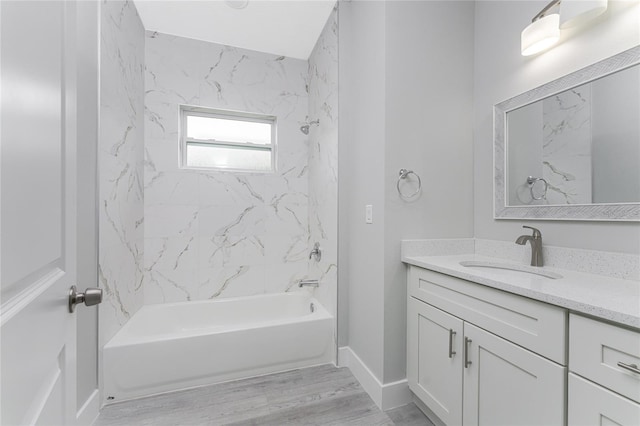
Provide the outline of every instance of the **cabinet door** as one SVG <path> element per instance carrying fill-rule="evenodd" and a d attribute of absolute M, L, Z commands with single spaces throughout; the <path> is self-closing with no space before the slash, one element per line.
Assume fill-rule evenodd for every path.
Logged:
<path fill-rule="evenodd" d="M 607 425 L 636 426 L 640 424 L 640 404 L 636 403 L 573 374 L 569 373 L 568 411 L 568 426 L 597 425 Z"/>
<path fill-rule="evenodd" d="M 462 362 L 463 352 L 461 344 L 462 340 L 463 321 L 427 304 L 410 297 L 408 308 L 408 380 L 410 389 L 447 425 L 460 425 L 462 421 Z"/>
<path fill-rule="evenodd" d="M 468 425 L 517 426 L 515 425 L 564 425 L 566 377 L 565 368 L 516 345 L 465 322 L 464 327 L 465 355 L 463 424 Z"/>

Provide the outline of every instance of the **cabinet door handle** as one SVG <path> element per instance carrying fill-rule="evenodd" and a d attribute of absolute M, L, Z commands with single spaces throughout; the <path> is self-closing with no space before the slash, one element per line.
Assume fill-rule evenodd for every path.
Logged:
<path fill-rule="evenodd" d="M 640 370 L 636 364 L 626 364 L 622 362 L 618 362 L 617 365 L 622 368 L 626 370 L 630 371 L 637 374 L 640 374 Z"/>
<path fill-rule="evenodd" d="M 465 368 L 468 368 L 472 363 L 469 359 L 470 344 L 472 343 L 472 340 L 466 337 L 465 338 Z"/>
<path fill-rule="evenodd" d="M 456 334 L 456 333 L 453 329 L 449 329 L 449 358 L 453 358 L 453 355 L 457 354 L 455 353 L 457 352 L 453 350 L 453 339 Z"/>

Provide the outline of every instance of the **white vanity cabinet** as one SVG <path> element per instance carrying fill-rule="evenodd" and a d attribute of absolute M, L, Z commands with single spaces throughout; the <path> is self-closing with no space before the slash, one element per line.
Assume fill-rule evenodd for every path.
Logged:
<path fill-rule="evenodd" d="M 452 425 L 462 424 L 463 346 L 463 321 L 455 317 L 416 299 L 409 297 L 408 308 L 408 356 L 407 375 L 410 388 L 418 398 L 428 406 L 445 424 Z"/>
<path fill-rule="evenodd" d="M 629 426 L 636 426 L 640 424 L 640 332 L 578 315 L 570 314 L 569 362 L 568 425 L 579 426 L 590 424 L 605 424 Z"/>
<path fill-rule="evenodd" d="M 465 323 L 466 363 L 463 391 L 463 425 L 563 425 L 566 368 L 473 325 Z"/>
<path fill-rule="evenodd" d="M 408 360 L 407 375 L 410 389 L 446 425 L 476 425 L 480 424 L 501 425 L 563 425 L 565 420 L 566 370 L 566 310 L 434 272 L 411 266 L 408 277 Z"/>

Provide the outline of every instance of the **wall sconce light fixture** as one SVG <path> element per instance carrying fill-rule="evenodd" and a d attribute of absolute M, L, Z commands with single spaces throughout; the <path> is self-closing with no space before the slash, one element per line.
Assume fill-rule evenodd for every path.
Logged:
<path fill-rule="evenodd" d="M 246 8 L 249 2 L 249 0 L 225 0 L 225 4 L 231 8 L 240 10 Z"/>
<path fill-rule="evenodd" d="M 607 0 L 552 0 L 532 19 L 532 23 L 527 26 L 521 33 L 521 52 L 523 56 L 529 56 L 544 51 L 557 43 L 560 37 L 560 30 L 581 25 L 591 20 L 606 11 L 607 7 Z"/>
<path fill-rule="evenodd" d="M 607 10 L 607 0 L 562 0 L 560 3 L 560 29 L 566 29 L 572 27 L 581 25 L 595 18 Z"/>

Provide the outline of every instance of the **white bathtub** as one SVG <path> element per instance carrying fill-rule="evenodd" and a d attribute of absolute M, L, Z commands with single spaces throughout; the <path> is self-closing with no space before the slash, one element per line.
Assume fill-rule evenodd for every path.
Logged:
<path fill-rule="evenodd" d="M 103 384 L 105 403 L 113 402 L 170 391 L 331 362 L 333 358 L 333 317 L 307 291 L 224 299 L 213 301 L 186 302 L 143 306 L 105 346 L 103 352 Z"/>

